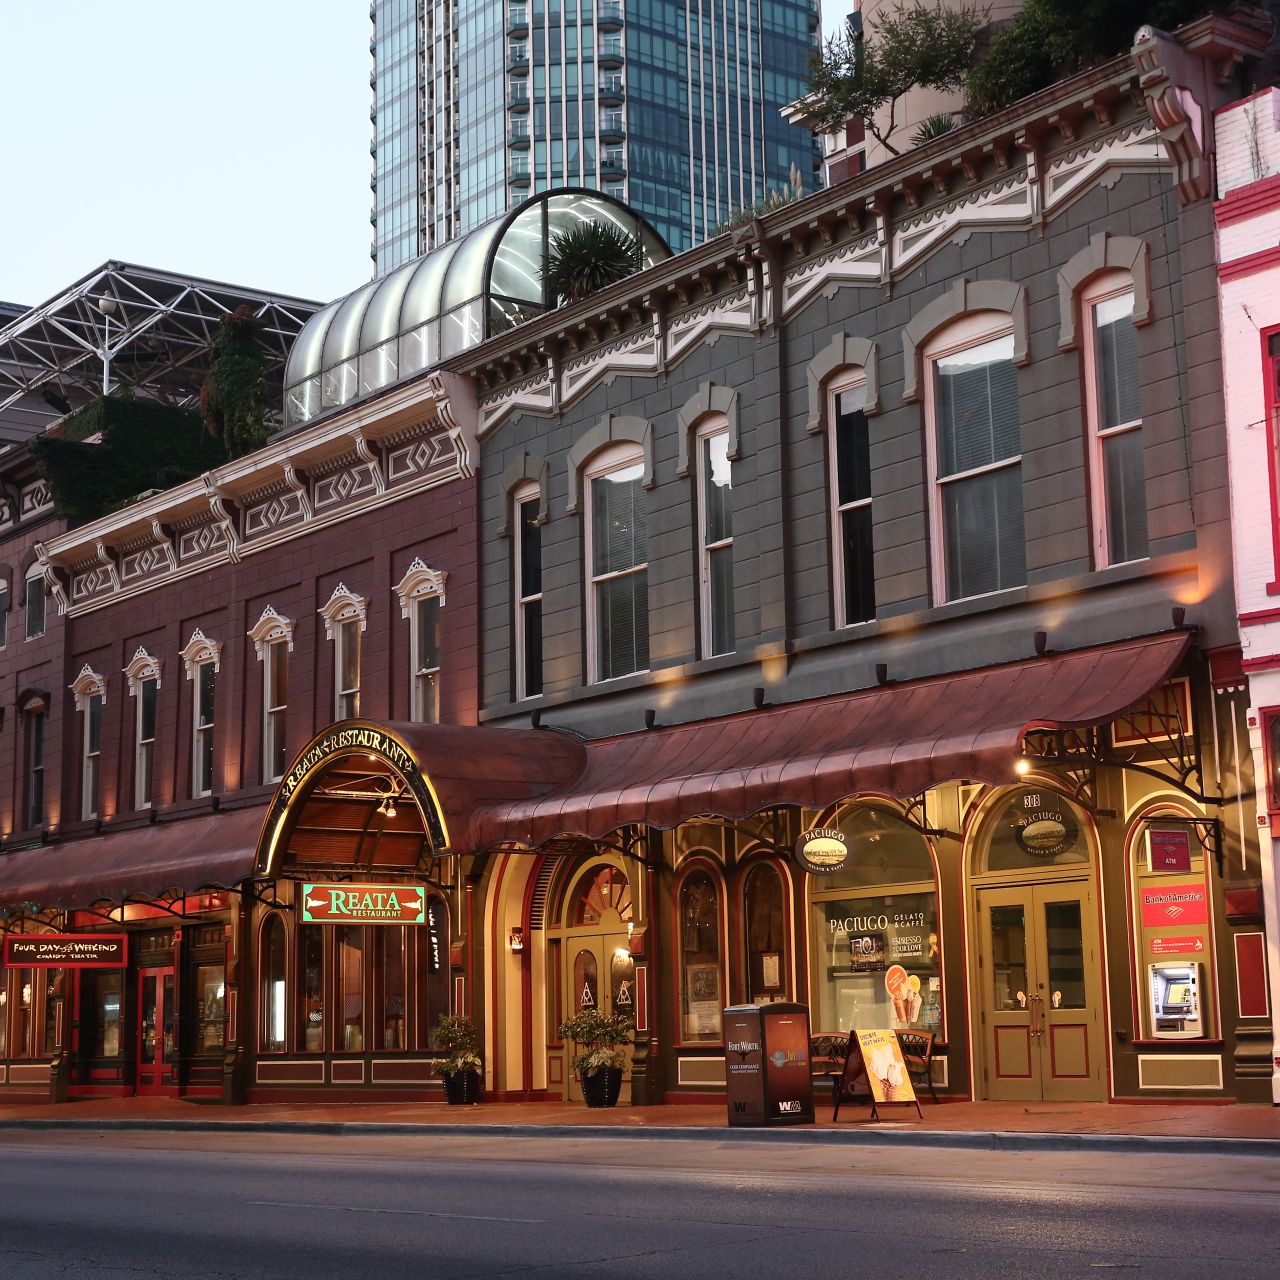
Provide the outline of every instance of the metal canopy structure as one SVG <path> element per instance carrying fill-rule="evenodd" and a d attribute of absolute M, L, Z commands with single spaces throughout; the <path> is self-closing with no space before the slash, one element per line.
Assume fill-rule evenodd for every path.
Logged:
<path fill-rule="evenodd" d="M 322 303 L 109 260 L 52 299 L 11 319 L 12 311 L 0 313 L 0 446 L 23 442 L 107 390 L 130 384 L 148 397 L 183 406 L 196 402 L 208 364 L 210 348 L 222 315 L 244 306 L 265 322 L 261 337 L 271 355 L 272 405 L 281 404 L 282 371 L 290 347 L 308 319 L 320 309 Z"/>

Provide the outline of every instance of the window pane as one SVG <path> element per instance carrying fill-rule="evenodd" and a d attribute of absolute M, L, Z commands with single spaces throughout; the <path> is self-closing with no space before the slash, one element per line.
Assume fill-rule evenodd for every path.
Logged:
<path fill-rule="evenodd" d="M 839 413 L 836 423 L 835 442 L 836 453 L 837 503 L 842 506 L 848 503 L 869 498 L 871 494 L 869 447 L 869 433 L 866 415 L 860 407 L 852 411 Z"/>
<path fill-rule="evenodd" d="M 733 583 L 733 558 L 732 543 L 709 552 L 710 601 L 710 628 L 711 650 L 708 656 L 732 652 L 735 646 Z"/>
<path fill-rule="evenodd" d="M 43 970 L 39 976 L 45 992 L 44 1007 L 44 1036 L 42 1054 L 52 1055 L 57 1049 L 57 1013 L 58 1005 L 56 997 L 60 987 L 65 990 L 63 984 L 64 970 Z M 70 1004 L 68 1003 L 63 1016 L 70 1016 Z"/>
<path fill-rule="evenodd" d="M 356 621 L 342 623 L 340 633 L 341 663 L 341 686 L 344 691 L 358 690 L 360 684 L 360 652 L 361 642 L 360 623 Z"/>
<path fill-rule="evenodd" d="M 269 670 L 269 691 L 268 702 L 272 708 L 286 707 L 288 700 L 288 645 L 284 641 L 270 645 L 268 650 Z"/>
<path fill-rule="evenodd" d="M 752 1003 L 785 998 L 786 990 L 785 921 L 783 888 L 777 869 L 768 865 L 759 865 L 751 870 L 747 878 L 744 895 L 744 924 L 746 936 L 748 998 Z"/>
<path fill-rule="evenodd" d="M 727 455 L 728 433 L 723 432 L 703 439 L 703 484 L 705 541 L 712 544 L 732 537 L 731 479 L 731 465 Z"/>
<path fill-rule="evenodd" d="M 539 501 L 536 497 L 520 502 L 519 507 L 519 530 L 520 544 L 519 589 L 522 597 L 540 594 L 542 590 L 541 549 L 541 526 L 535 523 L 538 511 Z"/>
<path fill-rule="evenodd" d="M 213 662 L 205 662 L 198 667 L 198 723 L 202 726 L 212 725 L 214 717 L 214 697 L 216 682 L 216 669 Z"/>
<path fill-rule="evenodd" d="M 99 752 L 101 748 L 101 737 L 103 700 L 100 695 L 91 695 L 88 704 L 87 742 L 86 747 L 88 752 L 93 753 Z"/>
<path fill-rule="evenodd" d="M 381 1048 L 385 1050 L 397 1050 L 405 1048 L 405 932 L 403 928 L 384 927 L 377 931 L 378 937 L 379 966 L 383 1011 Z"/>
<path fill-rule="evenodd" d="M 261 975 L 261 1043 L 263 1052 L 280 1052 L 285 1050 L 286 990 L 285 931 L 283 921 L 277 916 L 272 916 L 265 925 L 262 940 Z"/>
<path fill-rule="evenodd" d="M 1103 463 L 1106 485 L 1108 557 L 1112 564 L 1145 558 L 1149 551 L 1142 429 L 1135 429 L 1104 437 L 1102 441 Z"/>
<path fill-rule="evenodd" d="M 840 524 L 844 581 L 844 622 L 851 623 L 873 620 L 875 616 L 874 571 L 872 506 L 864 505 L 840 512 Z"/>
<path fill-rule="evenodd" d="M 1141 416 L 1137 362 L 1137 333 L 1132 321 L 1134 294 L 1129 293 L 1099 303 L 1094 309 L 1095 343 L 1099 401 L 1098 409 L 1100 426 L 1103 430 L 1139 420 Z"/>
<path fill-rule="evenodd" d="M 224 1045 L 225 1027 L 225 965 L 218 963 L 196 965 L 193 987 L 197 1005 L 197 1033 L 195 1050 L 197 1054 L 211 1055 L 220 1053 Z"/>
<path fill-rule="evenodd" d="M 642 464 L 637 464 L 592 480 L 593 573 L 597 575 L 624 570 L 647 562 L 647 530 L 641 482 L 643 471 Z"/>
<path fill-rule="evenodd" d="M 342 1048 L 347 1051 L 362 1052 L 364 1047 L 363 1015 L 364 997 L 364 929 L 358 925 L 340 928 L 338 940 L 340 987 L 342 1002 L 343 1032 Z"/>
<path fill-rule="evenodd" d="M 597 626 L 598 676 L 602 681 L 648 668 L 647 571 L 639 571 L 620 578 L 606 580 L 597 584 Z"/>
<path fill-rule="evenodd" d="M 1025 916 L 1022 905 L 992 906 L 990 914 L 993 995 L 994 1009 L 1004 1011 L 1026 1008 L 1028 989 Z"/>
<path fill-rule="evenodd" d="M 308 1051 L 321 1051 L 324 1046 L 324 925 L 303 925 L 299 927 L 303 996 L 303 1028 L 304 1048 Z"/>
<path fill-rule="evenodd" d="M 1012 363 L 1013 339 L 1011 335 L 935 361 L 938 474 L 943 477 L 980 467 L 1020 454 L 1020 429 L 1016 371 Z"/>
<path fill-rule="evenodd" d="M 723 1003 L 720 982 L 720 942 L 718 896 L 715 882 L 708 872 L 696 871 L 685 878 L 680 894 L 679 942 L 683 969 L 682 1037 L 686 1042 L 717 1041 L 721 1038 L 721 1023 Z"/>
<path fill-rule="evenodd" d="M 42 634 L 45 629 L 45 590 L 43 581 L 37 578 L 27 580 L 26 589 L 26 636 L 30 638 Z"/>
<path fill-rule="evenodd" d="M 539 598 L 523 606 L 524 682 L 524 693 L 528 698 L 542 693 L 543 685 L 542 622 L 542 603 Z"/>
<path fill-rule="evenodd" d="M 1081 906 L 1080 901 L 1064 901 L 1045 904 L 1046 941 L 1050 988 L 1048 1002 L 1051 1008 L 1080 1009 L 1086 1007 Z"/>
<path fill-rule="evenodd" d="M 140 702 L 139 721 L 139 737 L 141 741 L 153 740 L 155 736 L 158 682 L 153 679 L 142 681 L 139 693 Z"/>
<path fill-rule="evenodd" d="M 90 1041 L 92 1058 L 117 1057 L 121 1051 L 122 989 L 123 976 L 120 972 L 86 971 L 82 976 L 82 1003 L 91 1022 Z M 3 1049 L 3 1037 L 0 1031 L 0 1049 Z"/>
<path fill-rule="evenodd" d="M 1025 583 L 1025 548 L 1020 465 L 1012 465 L 1001 470 L 950 483 L 943 488 L 948 597 L 952 599 L 975 596 Z"/>
<path fill-rule="evenodd" d="M 417 647 L 416 661 L 418 671 L 439 669 L 440 665 L 440 600 L 438 596 L 431 596 L 416 602 L 417 618 Z"/>

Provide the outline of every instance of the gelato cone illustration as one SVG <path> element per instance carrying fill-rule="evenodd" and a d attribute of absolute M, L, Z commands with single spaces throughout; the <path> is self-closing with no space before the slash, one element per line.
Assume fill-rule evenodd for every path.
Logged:
<path fill-rule="evenodd" d="M 902 1065 L 895 1057 L 890 1047 L 886 1045 L 879 1045 L 872 1051 L 868 1065 L 871 1077 L 880 1083 L 883 1101 L 890 1102 L 900 1100 L 900 1091 L 905 1083 L 905 1073 Z"/>
<path fill-rule="evenodd" d="M 891 965 L 885 973 L 885 986 L 892 1002 L 894 1017 L 897 1022 L 902 1023 L 910 1021 L 910 1004 L 913 993 L 910 985 L 910 981 L 905 969 L 900 965 Z"/>

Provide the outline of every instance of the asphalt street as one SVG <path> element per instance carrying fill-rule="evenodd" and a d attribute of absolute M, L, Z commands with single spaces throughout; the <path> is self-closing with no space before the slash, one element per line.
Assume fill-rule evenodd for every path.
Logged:
<path fill-rule="evenodd" d="M 304 1278 L 359 1277 L 465 1280 L 496 1277 L 687 1278 L 982 1277 L 1083 1277 L 1114 1269 L 1156 1277 L 1274 1277 L 1280 1273 L 1280 1158 L 988 1152 L 684 1141 L 454 1137 L 316 1137 L 244 1134 L 146 1134 L 86 1132 L 0 1134 L 0 1276 L 7 1280 L 60 1277 Z"/>

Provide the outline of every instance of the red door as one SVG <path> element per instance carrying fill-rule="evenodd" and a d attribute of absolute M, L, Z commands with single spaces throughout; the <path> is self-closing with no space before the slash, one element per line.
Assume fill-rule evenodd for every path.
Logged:
<path fill-rule="evenodd" d="M 136 1092 L 140 1095 L 176 1094 L 176 1034 L 177 1022 L 175 970 L 171 968 L 152 968 L 139 971 L 139 983 Z"/>

